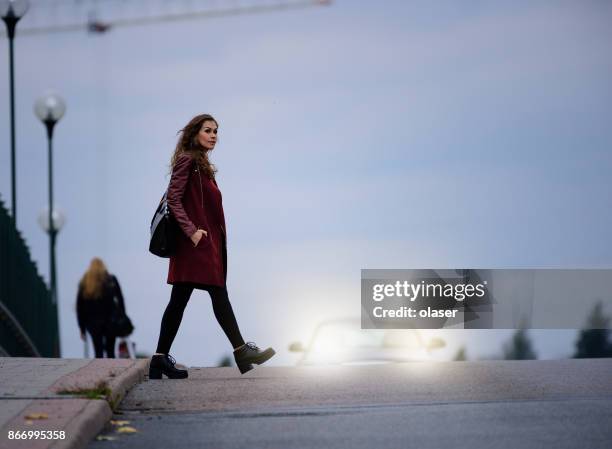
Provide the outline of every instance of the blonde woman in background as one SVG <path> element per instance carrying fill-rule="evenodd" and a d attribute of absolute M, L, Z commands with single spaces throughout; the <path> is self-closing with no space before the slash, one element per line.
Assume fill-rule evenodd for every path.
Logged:
<path fill-rule="evenodd" d="M 108 358 L 115 358 L 115 336 L 110 329 L 110 319 L 112 311 L 115 306 L 115 298 L 117 298 L 117 306 L 125 311 L 123 296 L 117 278 L 108 272 L 106 266 L 100 258 L 93 258 L 88 269 L 83 276 L 79 284 L 76 307 L 77 311 L 77 318 L 82 340 L 86 342 L 86 331 L 90 334 L 92 339 L 96 358 L 103 358 L 105 351 Z"/>

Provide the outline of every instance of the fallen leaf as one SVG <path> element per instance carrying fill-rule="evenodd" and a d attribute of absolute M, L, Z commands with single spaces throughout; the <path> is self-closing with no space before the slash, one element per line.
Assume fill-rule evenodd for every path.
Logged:
<path fill-rule="evenodd" d="M 139 432 L 134 428 L 129 426 L 122 426 L 124 427 L 119 427 L 117 430 L 118 433 L 135 433 Z"/>
<path fill-rule="evenodd" d="M 124 426 L 130 423 L 130 421 L 126 420 L 112 420 L 109 422 L 113 425 L 122 426 Z"/>
<path fill-rule="evenodd" d="M 30 414 L 25 416 L 25 419 L 29 419 L 27 420 L 34 419 L 48 419 L 48 414 L 46 413 L 32 413 Z"/>
<path fill-rule="evenodd" d="M 96 438 L 97 440 L 102 441 L 113 441 L 117 439 L 116 437 L 104 435 L 98 435 Z"/>

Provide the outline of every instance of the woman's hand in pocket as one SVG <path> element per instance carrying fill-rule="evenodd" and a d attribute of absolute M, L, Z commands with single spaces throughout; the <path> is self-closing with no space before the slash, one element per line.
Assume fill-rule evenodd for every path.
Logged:
<path fill-rule="evenodd" d="M 199 229 L 191 236 L 191 240 L 194 245 L 194 247 L 197 247 L 203 235 L 207 237 L 208 235 L 207 231 L 206 231 L 202 229 Z"/>

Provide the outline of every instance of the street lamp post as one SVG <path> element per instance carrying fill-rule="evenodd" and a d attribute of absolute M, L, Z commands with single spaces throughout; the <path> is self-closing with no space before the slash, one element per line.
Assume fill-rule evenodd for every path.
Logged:
<path fill-rule="evenodd" d="M 16 166 L 15 143 L 15 113 L 14 90 L 14 46 L 13 44 L 17 22 L 22 18 L 28 9 L 29 3 L 27 0 L 0 0 L 0 14 L 6 25 L 9 42 L 9 68 L 10 100 L 11 145 L 11 176 L 12 198 L 12 216 L 14 225 L 16 226 L 16 213 L 17 209 L 16 202 Z"/>
<path fill-rule="evenodd" d="M 51 289 L 52 294 L 51 295 L 55 308 L 55 312 L 57 315 L 58 322 L 57 323 L 58 327 L 53 327 L 53 330 L 58 332 L 55 335 L 56 339 L 54 345 L 54 356 L 60 357 L 59 324 L 59 310 L 56 299 L 58 297 L 57 290 L 55 283 L 56 276 L 55 255 L 55 237 L 64 225 L 65 219 L 61 211 L 54 209 L 51 215 L 52 219 L 53 220 L 49 221 L 49 214 L 46 208 L 39 215 L 38 221 L 42 229 L 51 236 L 53 235 L 51 247 L 51 259 L 53 266 L 51 270 L 51 281 L 53 285 Z M 53 229 L 53 234 L 50 233 Z"/>
<path fill-rule="evenodd" d="M 56 269 L 55 258 L 55 243 L 58 230 L 56 226 L 61 224 L 58 220 L 59 216 L 54 217 L 53 201 L 52 158 L 52 152 L 53 132 L 55 124 L 63 117 L 66 108 L 63 99 L 56 94 L 49 92 L 37 100 L 34 107 L 35 114 L 43 123 L 46 127 L 48 142 L 48 171 L 49 193 L 48 226 L 48 231 L 50 238 L 50 284 L 53 304 L 57 304 Z"/>

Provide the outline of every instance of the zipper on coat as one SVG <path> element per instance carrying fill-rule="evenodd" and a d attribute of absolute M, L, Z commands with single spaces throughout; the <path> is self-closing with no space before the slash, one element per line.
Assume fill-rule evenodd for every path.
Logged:
<path fill-rule="evenodd" d="M 199 166 L 196 170 L 196 171 L 198 174 L 200 187 L 201 195 L 201 206 L 203 210 L 203 190 L 201 177 L 200 172 Z"/>

